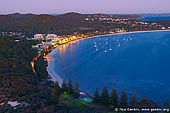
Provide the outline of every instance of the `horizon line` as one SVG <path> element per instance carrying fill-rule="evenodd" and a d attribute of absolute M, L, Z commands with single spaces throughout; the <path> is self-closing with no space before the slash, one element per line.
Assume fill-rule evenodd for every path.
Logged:
<path fill-rule="evenodd" d="M 0 15 L 4 15 L 15 14 L 32 14 L 39 15 L 43 14 L 54 15 L 60 15 L 70 13 L 86 14 L 102 14 L 115 15 L 139 15 L 152 14 L 170 14 L 170 12 L 160 13 L 162 12 L 158 13 L 157 12 L 149 13 L 106 13 L 102 12 L 90 13 L 85 13 L 77 12 L 69 11 L 71 12 L 57 13 L 34 13 L 30 12 L 26 13 L 17 12 L 9 13 L 0 13 Z"/>

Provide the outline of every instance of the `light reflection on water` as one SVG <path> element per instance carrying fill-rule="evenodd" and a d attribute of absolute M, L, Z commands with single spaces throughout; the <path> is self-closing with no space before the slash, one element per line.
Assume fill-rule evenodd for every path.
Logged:
<path fill-rule="evenodd" d="M 170 101 L 170 83 L 170 69 L 169 71 L 170 63 L 170 32 L 158 32 L 154 33 L 146 33 L 128 34 L 122 35 L 104 36 L 97 38 L 93 38 L 86 40 L 81 40 L 74 43 L 70 43 L 64 46 L 59 49 L 59 53 L 54 56 L 58 59 L 55 60 L 56 70 L 63 79 L 68 80 L 78 81 L 82 89 L 92 94 L 97 86 L 101 91 L 104 84 L 111 90 L 114 86 L 120 93 L 123 88 L 130 94 L 134 91 L 137 91 L 138 98 L 142 98 L 144 96 L 148 97 L 149 99 L 153 99 L 160 103 L 164 101 Z"/>

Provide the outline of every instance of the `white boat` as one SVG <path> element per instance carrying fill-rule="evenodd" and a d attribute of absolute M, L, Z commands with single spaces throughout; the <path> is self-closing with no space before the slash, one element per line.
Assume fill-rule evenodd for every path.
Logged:
<path fill-rule="evenodd" d="M 110 45 L 109 51 L 112 51 L 112 49 Z"/>
<path fill-rule="evenodd" d="M 132 40 L 131 36 L 129 36 L 129 40 Z"/>

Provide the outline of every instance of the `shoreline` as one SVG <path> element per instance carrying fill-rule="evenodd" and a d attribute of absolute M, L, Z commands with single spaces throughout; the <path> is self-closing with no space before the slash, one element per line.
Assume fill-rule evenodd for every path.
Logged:
<path fill-rule="evenodd" d="M 59 73 L 57 73 L 53 70 L 55 70 L 54 66 L 55 68 L 54 61 L 55 59 L 51 60 L 47 60 L 48 64 L 47 69 L 48 75 L 51 77 L 49 79 L 54 82 L 58 81 L 60 87 L 61 87 L 63 80 L 58 74 Z M 48 52 L 47 56 L 52 57 L 53 57 L 54 53 L 55 55 L 57 51 L 60 46 L 56 48 L 49 53 Z"/>
<path fill-rule="evenodd" d="M 117 35 L 129 34 L 138 33 L 143 33 L 156 32 L 164 32 L 169 31 L 170 33 L 170 29 L 168 30 L 157 30 L 143 31 L 132 31 L 128 32 L 116 33 L 109 34 L 99 35 L 94 36 L 85 38 L 85 39 L 94 38 L 102 36 L 106 36 Z M 80 38 L 80 40 L 81 40 L 81 39 Z"/>
<path fill-rule="evenodd" d="M 47 69 L 48 75 L 50 76 L 50 80 L 55 81 L 53 82 L 58 81 L 58 82 L 61 87 L 63 80 L 58 74 L 58 73 L 55 72 L 54 69 L 55 66 L 54 63 L 55 58 L 54 60 L 47 60 L 48 64 Z M 118 35 L 128 34 L 137 33 L 142 33 L 157 32 L 161 32 L 170 31 L 170 30 L 152 30 L 148 31 L 137 31 L 127 32 L 119 33 L 109 34 L 99 35 L 88 37 L 83 39 L 79 39 L 77 40 L 82 40 L 86 39 L 95 38 L 103 36 Z M 64 43 L 63 45 L 61 45 L 56 48 L 49 53 L 48 52 L 47 56 L 52 57 L 53 57 L 54 53 L 55 55 L 58 50 L 59 48 L 60 47 L 62 46 L 65 45 Z"/>

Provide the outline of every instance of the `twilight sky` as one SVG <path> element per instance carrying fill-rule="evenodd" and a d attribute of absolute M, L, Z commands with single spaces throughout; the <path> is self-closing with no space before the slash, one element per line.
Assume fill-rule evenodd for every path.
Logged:
<path fill-rule="evenodd" d="M 9 14 L 18 12 L 19 13 L 33 13 L 38 14 L 42 13 L 55 14 L 60 14 L 68 12 L 90 13 L 101 13 L 116 14 L 139 13 L 170 13 L 170 0 L 1 0 L 0 3 L 0 14 Z"/>

